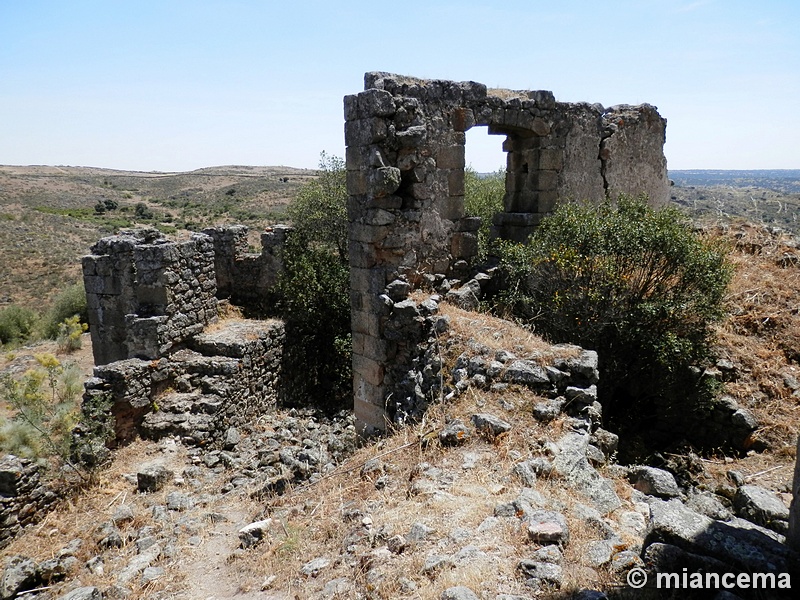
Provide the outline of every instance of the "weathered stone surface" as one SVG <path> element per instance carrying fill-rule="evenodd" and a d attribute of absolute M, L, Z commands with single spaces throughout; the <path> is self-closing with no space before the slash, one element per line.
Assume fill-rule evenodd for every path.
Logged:
<path fill-rule="evenodd" d="M 441 444 L 445 446 L 455 446 L 463 444 L 467 442 L 471 436 L 469 429 L 459 419 L 453 419 L 452 421 L 448 422 L 438 435 Z"/>
<path fill-rule="evenodd" d="M 629 471 L 629 479 L 635 488 L 645 494 L 665 498 L 670 498 L 679 496 L 681 492 L 672 474 L 665 470 L 647 466 L 641 466 Z"/>
<path fill-rule="evenodd" d="M 17 594 L 26 590 L 32 589 L 36 586 L 37 574 L 36 563 L 31 559 L 24 556 L 13 556 L 6 560 L 5 566 L 0 579 L 0 599 L 6 600 L 17 597 Z"/>
<path fill-rule="evenodd" d="M 737 489 L 733 504 L 734 510 L 738 516 L 749 520 L 759 525 L 782 532 L 786 532 L 786 523 L 789 518 L 789 510 L 777 495 L 761 487 L 753 485 L 743 485 Z M 775 521 L 781 521 L 780 525 Z"/>
<path fill-rule="evenodd" d="M 563 398 L 560 397 L 555 399 L 551 399 L 541 402 L 536 403 L 532 411 L 534 418 L 544 423 L 547 423 L 555 419 L 560 415 L 564 402 Z"/>
<path fill-rule="evenodd" d="M 573 432 L 566 435 L 558 442 L 559 451 L 553 460 L 553 466 L 556 472 L 563 476 L 571 486 L 581 493 L 586 495 L 602 513 L 609 513 L 621 506 L 621 502 L 612 484 L 601 476 L 589 463 L 586 453 L 589 442 L 589 437 L 588 433 Z"/>
<path fill-rule="evenodd" d="M 57 600 L 100 600 L 104 597 L 101 592 L 97 587 L 91 586 L 86 586 L 77 588 L 61 596 L 59 596 Z"/>
<path fill-rule="evenodd" d="M 527 532 L 530 540 L 539 544 L 556 544 L 564 546 L 569 542 L 569 531 L 565 517 L 556 511 L 536 510 L 525 516 L 527 523 Z"/>
<path fill-rule="evenodd" d="M 551 563 L 534 561 L 525 559 L 519 562 L 517 567 L 523 578 L 536 580 L 543 583 L 557 588 L 560 587 L 563 581 L 563 572 L 561 566 Z"/>
<path fill-rule="evenodd" d="M 172 478 L 174 474 L 171 470 L 167 469 L 163 463 L 149 463 L 141 467 L 137 473 L 137 483 L 139 491 L 145 493 L 156 492 L 163 488 Z"/>
<path fill-rule="evenodd" d="M 472 423 L 478 432 L 488 436 L 495 437 L 511 430 L 512 425 L 496 416 L 488 413 L 473 414 L 471 418 Z"/>
<path fill-rule="evenodd" d="M 508 365 L 502 376 L 504 382 L 534 387 L 539 386 L 549 386 L 550 380 L 547 373 L 543 367 L 531 361 L 525 360 L 517 360 Z"/>
<path fill-rule="evenodd" d="M 480 304 L 481 292 L 480 283 L 476 280 L 472 279 L 457 289 L 452 289 L 445 295 L 445 299 L 452 304 L 466 310 L 477 310 Z"/>
<path fill-rule="evenodd" d="M 799 565 L 797 555 L 784 545 L 759 531 L 751 529 L 744 529 L 733 524 L 713 520 L 690 510 L 677 499 L 667 500 L 653 499 L 649 502 L 650 508 L 650 527 L 645 543 L 645 547 L 654 542 L 660 542 L 674 545 L 688 552 L 717 559 L 737 569 L 744 569 L 754 572 L 795 572 Z"/>
<path fill-rule="evenodd" d="M 241 544 L 242 548 L 250 548 L 263 541 L 267 534 L 272 523 L 272 519 L 264 519 L 247 525 L 246 525 L 239 530 L 239 541 Z"/>
<path fill-rule="evenodd" d="M 300 570 L 301 573 L 309 577 L 317 577 L 320 573 L 331 565 L 331 561 L 327 558 L 323 557 L 319 557 L 308 562 L 303 565 Z"/>
<path fill-rule="evenodd" d="M 458 586 L 444 590 L 440 596 L 440 600 L 479 600 L 477 595 L 469 588 L 464 586 Z"/>

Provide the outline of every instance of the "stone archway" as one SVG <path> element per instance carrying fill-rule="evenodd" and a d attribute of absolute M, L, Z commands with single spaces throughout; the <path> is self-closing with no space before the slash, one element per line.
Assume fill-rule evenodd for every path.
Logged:
<path fill-rule="evenodd" d="M 558 202 L 570 199 L 599 202 L 610 193 L 646 193 L 656 204 L 667 200 L 668 184 L 663 148 L 666 122 L 651 105 L 615 107 L 607 110 L 597 104 L 557 102 L 550 91 L 489 90 L 481 83 L 420 79 L 372 71 L 365 75 L 365 91 L 344 98 L 351 288 L 355 414 L 360 431 L 386 428 L 387 369 L 398 354 L 398 341 L 387 338 L 384 328 L 390 305 L 426 274 L 458 275 L 467 272 L 469 260 L 476 255 L 478 220 L 464 215 L 465 132 L 476 125 L 488 126 L 490 133 L 506 134 L 504 149 L 509 155 L 504 212 L 497 215 L 493 226 L 498 236 L 522 242 Z"/>

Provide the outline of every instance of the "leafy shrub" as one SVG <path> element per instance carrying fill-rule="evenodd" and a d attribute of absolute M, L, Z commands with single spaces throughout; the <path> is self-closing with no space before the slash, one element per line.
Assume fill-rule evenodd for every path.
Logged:
<path fill-rule="evenodd" d="M 286 343 L 284 347 L 284 386 L 294 400 L 311 399 L 318 406 L 326 408 L 339 408 L 345 404 L 350 396 L 352 383 L 349 290 L 349 267 L 337 259 L 330 250 L 310 245 L 305 236 L 296 234 L 288 244 L 284 271 L 278 283 L 278 309 L 286 328 Z"/>
<path fill-rule="evenodd" d="M 12 344 L 24 342 L 30 337 L 38 320 L 37 314 L 29 308 L 17 305 L 11 305 L 0 312 L 0 344 Z"/>
<path fill-rule="evenodd" d="M 473 168 L 466 168 L 465 173 L 465 211 L 468 216 L 476 216 L 481 218 L 481 226 L 478 232 L 479 258 L 483 260 L 488 255 L 490 231 L 494 215 L 503 210 L 503 201 L 505 193 L 505 170 L 501 169 L 494 173 L 486 175 L 479 175 Z"/>
<path fill-rule="evenodd" d="M 59 350 L 64 353 L 69 353 L 80 349 L 82 345 L 81 338 L 82 334 L 88 330 L 88 325 L 81 322 L 79 315 L 74 315 L 66 319 L 59 325 L 59 331 L 57 339 Z"/>
<path fill-rule="evenodd" d="M 44 321 L 44 336 L 51 339 L 57 339 L 61 331 L 61 326 L 66 320 L 78 315 L 80 323 L 88 323 L 88 313 L 86 296 L 84 286 L 82 282 L 78 282 L 66 288 L 56 296 L 50 309 L 46 315 Z"/>
<path fill-rule="evenodd" d="M 64 366 L 51 354 L 36 354 L 35 358 L 39 364 L 38 368 L 29 370 L 18 380 L 5 373 L 0 380 L 0 397 L 12 410 L 14 414 L 11 420 L 5 420 L 0 427 L 0 448 L 6 452 L 37 459 L 49 453 L 66 458 L 69 449 L 70 433 L 77 420 L 77 400 L 83 387 L 79 370 L 73 366 Z"/>
<path fill-rule="evenodd" d="M 284 389 L 290 400 L 313 401 L 317 406 L 333 409 L 345 406 L 351 396 L 352 382 L 349 291 L 349 267 L 347 251 L 347 230 L 345 170 L 343 160 L 322 152 L 319 178 L 305 185 L 287 208 L 295 230 L 287 241 L 283 272 L 274 291 L 275 309 L 286 324 L 286 343 L 284 349 Z"/>
<path fill-rule="evenodd" d="M 134 208 L 134 213 L 137 218 L 143 220 L 151 220 L 155 218 L 153 211 L 143 202 L 138 202 Z"/>
<path fill-rule="evenodd" d="M 703 394 L 689 375 L 689 367 L 708 359 L 712 337 L 711 324 L 723 316 L 723 298 L 732 273 L 723 247 L 696 234 L 687 218 L 674 208 L 652 209 L 644 199 L 621 197 L 615 205 L 609 202 L 597 207 L 565 204 L 543 221 L 526 246 L 505 244 L 502 263 L 508 279 L 508 287 L 499 304 L 534 327 L 553 342 L 571 342 L 599 351 L 604 409 L 621 418 L 653 416 L 653 406 L 664 412 L 685 410 L 684 400 L 697 403 Z"/>

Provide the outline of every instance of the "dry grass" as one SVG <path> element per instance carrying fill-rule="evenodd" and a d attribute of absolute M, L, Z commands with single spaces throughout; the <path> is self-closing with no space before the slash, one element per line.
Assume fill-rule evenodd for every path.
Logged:
<path fill-rule="evenodd" d="M 2 550 L 5 556 L 20 554 L 30 557 L 38 562 L 55 557 L 60 549 L 79 538 L 85 540 L 76 555 L 80 565 L 99 553 L 95 543 L 95 530 L 103 521 L 109 521 L 119 506 L 123 504 L 134 506 L 135 520 L 120 526 L 124 539 L 144 525 L 159 527 L 145 515 L 148 507 L 164 502 L 166 491 L 149 495 L 134 494 L 131 484 L 124 476 L 135 472 L 147 454 L 154 451 L 154 445 L 139 441 L 117 451 L 110 467 L 98 473 L 92 485 L 78 490 L 72 495 L 66 498 L 38 524 L 27 529 L 24 535 L 18 538 Z M 117 558 L 123 559 L 130 551 L 128 541 L 122 548 L 103 551 L 103 558 L 107 566 L 104 574 L 92 574 L 82 569 L 81 578 L 83 585 L 94 585 L 104 589 L 114 584 L 118 571 L 108 567 Z M 173 457 L 165 457 L 172 466 L 181 465 L 184 459 L 183 451 L 179 445 Z M 148 597 L 134 582 L 134 597 Z M 148 592 L 157 588 L 156 583 L 148 585 Z"/>
<path fill-rule="evenodd" d="M 504 349 L 513 352 L 520 358 L 531 360 L 542 364 L 551 362 L 556 357 L 573 358 L 579 355 L 580 351 L 576 346 L 553 346 L 529 330 L 488 314 L 470 312 L 443 302 L 440 306 L 440 313 L 450 318 L 450 328 L 454 335 L 470 342 L 467 346 L 472 349 L 482 346 L 492 351 Z"/>

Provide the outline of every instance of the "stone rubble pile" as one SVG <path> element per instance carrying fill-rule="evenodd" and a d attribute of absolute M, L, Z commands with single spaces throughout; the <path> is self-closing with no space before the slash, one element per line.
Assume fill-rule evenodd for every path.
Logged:
<path fill-rule="evenodd" d="M 354 451 L 356 439 L 352 416 L 344 414 L 326 418 L 307 411 L 292 410 L 287 413 L 261 416 L 256 426 L 227 429 L 224 449 L 204 448 L 194 445 L 185 448 L 186 461 L 179 470 L 175 466 L 182 444 L 179 437 L 165 437 L 158 443 L 159 455 L 126 476 L 129 487 L 126 496 L 139 495 L 144 501 L 113 505 L 106 520 L 99 520 L 93 529 L 54 553 L 55 558 L 37 563 L 26 556 L 9 556 L 0 575 L 0 600 L 15 598 L 24 591 L 51 585 L 68 578 L 78 580 L 82 572 L 112 575 L 113 584 L 105 589 L 78 586 L 57 598 L 61 600 L 123 598 L 150 582 L 164 577 L 168 566 L 181 560 L 183 546 L 196 547 L 221 523 L 226 523 L 231 517 L 213 511 L 213 505 L 227 495 L 260 498 L 318 478 L 332 470 Z M 255 522 L 240 538 L 252 540 L 245 547 L 255 545 L 261 535 Z M 26 598 L 55 598 L 43 592 L 26 594 Z"/>

